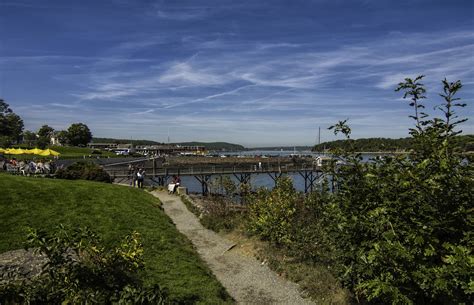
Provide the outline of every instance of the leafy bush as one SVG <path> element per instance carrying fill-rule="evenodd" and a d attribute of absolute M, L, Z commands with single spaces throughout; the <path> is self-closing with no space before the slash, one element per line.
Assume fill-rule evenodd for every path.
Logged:
<path fill-rule="evenodd" d="M 228 202 L 225 198 L 217 196 L 212 196 L 203 200 L 202 207 L 197 207 L 194 203 L 190 201 L 186 195 L 182 195 L 181 199 L 188 209 L 199 218 L 202 225 L 206 228 L 217 232 L 224 231 L 229 232 L 241 225 L 246 213 L 244 210 L 232 210 Z"/>
<path fill-rule="evenodd" d="M 263 238 L 278 244 L 287 245 L 291 243 L 291 233 L 298 204 L 302 200 L 302 196 L 295 190 L 289 177 L 283 177 L 277 180 L 276 187 L 270 191 L 260 188 L 250 201 L 248 206 L 249 210 L 249 230 L 257 234 Z"/>
<path fill-rule="evenodd" d="M 84 162 L 80 161 L 82 162 L 77 162 L 72 164 L 64 169 L 58 169 L 55 174 L 57 178 L 63 179 L 74 180 L 80 179 L 111 183 L 111 179 L 110 175 L 100 166 L 91 162 Z"/>
<path fill-rule="evenodd" d="M 431 119 L 424 111 L 425 89 L 420 78 L 406 80 L 398 86 L 410 100 L 415 127 L 410 129 L 413 150 L 406 156 L 391 156 L 363 162 L 350 138 L 351 130 L 345 120 L 330 128 L 345 135 L 347 141 L 332 152 L 335 158 L 328 168 L 334 186 L 330 194 L 326 186 L 319 192 L 302 199 L 293 188 L 289 180 L 281 180 L 273 191 L 260 190 L 249 205 L 249 229 L 254 233 L 276 244 L 286 246 L 295 257 L 312 262 L 322 261 L 333 267 L 344 285 L 355 292 L 359 300 L 375 304 L 472 304 L 474 300 L 474 240 L 473 235 L 474 169 L 471 158 L 456 154 L 453 143 L 460 132 L 455 128 L 466 120 L 457 118 L 453 109 L 464 106 L 455 96 L 462 86 L 459 81 L 452 83 L 444 80 L 442 97 L 445 102 L 436 108 L 442 111 L 443 117 Z"/>
<path fill-rule="evenodd" d="M 422 76 L 414 80 L 408 79 L 399 85 L 399 90 L 405 90 L 405 97 L 410 97 L 410 104 L 414 109 L 415 128 L 409 129 L 415 148 L 409 156 L 389 157 L 368 163 L 361 162 L 361 156 L 348 149 L 337 152 L 346 165 L 335 168 L 333 174 L 338 190 L 329 206 L 338 224 L 330 230 L 339 250 L 341 267 L 339 271 L 344 282 L 361 296 L 375 303 L 440 304 L 472 303 L 474 291 L 474 263 L 472 234 L 473 230 L 472 210 L 474 182 L 474 172 L 471 164 L 455 153 L 451 144 L 455 135 L 459 133 L 454 128 L 465 120 L 457 120 L 453 108 L 465 106 L 456 102 L 455 94 L 462 87 L 460 82 L 451 83 L 443 81 L 443 93 L 444 103 L 439 106 L 445 117 L 431 119 L 423 112 L 424 86 L 420 83 Z M 335 133 L 342 132 L 349 138 L 351 130 L 343 121 L 335 126 Z"/>
<path fill-rule="evenodd" d="M 40 231 L 30 230 L 28 237 L 28 246 L 36 248 L 38 253 L 45 254 L 47 261 L 40 276 L 30 279 L 18 279 L 0 287 L 0 300 L 2 304 L 164 304 L 167 299 L 167 293 L 158 286 L 148 287 L 144 286 L 137 276 L 138 272 L 144 268 L 143 261 L 143 247 L 140 241 L 140 236 L 136 231 L 125 237 L 118 247 L 109 249 L 104 247 L 99 237 L 87 228 L 81 228 L 74 230 L 67 230 L 61 225 L 54 234 L 50 235 Z"/>
<path fill-rule="evenodd" d="M 222 231 L 230 231 L 238 227 L 242 223 L 242 219 L 246 212 L 242 210 L 235 210 L 230 206 L 230 202 L 222 197 L 214 196 L 207 200 L 206 199 L 204 206 L 204 210 L 201 216 L 201 222 L 203 226 L 207 228 L 217 232 Z"/>
<path fill-rule="evenodd" d="M 230 200 L 232 200 L 236 191 L 237 191 L 237 187 L 233 180 L 228 176 L 221 176 L 218 178 L 216 178 L 210 182 L 210 193 L 216 195 L 221 195 L 225 197 Z"/>
<path fill-rule="evenodd" d="M 284 246 L 291 256 L 302 261 L 315 262 L 333 263 L 336 249 L 328 229 L 335 219 L 328 206 L 329 200 L 331 196 L 326 186 L 319 192 L 314 192 L 305 197 L 295 190 L 289 177 L 281 177 L 277 182 L 275 188 L 270 191 L 261 188 L 256 195 L 252 196 L 249 205 L 249 219 L 247 228 L 250 232 L 270 241 L 277 246 Z"/>
<path fill-rule="evenodd" d="M 200 217 L 200 221 L 203 226 L 216 232 L 223 231 L 230 231 L 238 227 L 242 222 L 245 212 L 243 209 L 236 209 L 235 203 L 238 199 L 237 194 L 238 187 L 232 179 L 228 176 L 221 176 L 209 182 L 210 194 L 202 203 L 202 209 L 196 210 L 197 208 L 190 202 L 187 204 L 189 209 L 198 216 Z M 240 199 L 245 196 L 242 195 L 244 191 L 241 188 L 240 193 Z"/>

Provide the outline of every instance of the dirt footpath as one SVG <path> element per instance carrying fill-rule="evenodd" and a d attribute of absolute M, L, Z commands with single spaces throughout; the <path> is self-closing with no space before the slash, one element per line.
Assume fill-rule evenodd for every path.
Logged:
<path fill-rule="evenodd" d="M 155 191 L 151 193 L 162 201 L 164 210 L 176 225 L 178 230 L 187 236 L 195 246 L 200 255 L 231 296 L 240 304 L 314 304 L 308 299 L 303 299 L 298 290 L 298 285 L 282 278 L 254 258 L 245 256 L 233 249 L 234 243 L 203 227 L 195 215 L 190 212 L 178 197 L 162 192 Z"/>

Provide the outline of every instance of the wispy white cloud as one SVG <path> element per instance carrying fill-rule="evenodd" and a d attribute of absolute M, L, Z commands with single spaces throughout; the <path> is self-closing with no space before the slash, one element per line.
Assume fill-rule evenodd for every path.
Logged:
<path fill-rule="evenodd" d="M 176 139 L 195 139 L 199 133 L 206 134 L 209 138 L 218 139 L 224 134 L 239 142 L 250 145 L 271 134 L 279 134 L 291 137 L 289 129 L 308 133 L 313 132 L 315 124 L 329 125 L 341 118 L 350 117 L 358 136 L 379 135 L 398 135 L 402 132 L 399 126 L 408 114 L 400 101 L 392 102 L 381 98 L 381 91 L 391 99 L 395 99 L 393 90 L 399 81 L 422 73 L 428 75 L 428 84 L 445 76 L 466 79 L 468 84 L 474 76 L 472 57 L 474 47 L 472 35 L 458 33 L 459 43 L 435 43 L 421 34 L 405 35 L 403 39 L 394 34 L 380 39 L 319 50 L 318 46 L 310 43 L 300 44 L 282 42 L 276 43 L 248 43 L 220 38 L 211 40 L 208 47 L 198 50 L 197 45 L 207 43 L 200 39 L 180 41 L 189 50 L 182 59 L 159 60 L 146 58 L 134 58 L 128 55 L 136 52 L 153 50 L 160 42 L 151 37 L 149 42 L 144 38 L 128 43 L 121 43 L 115 53 L 110 51 L 111 57 L 75 58 L 70 59 L 87 61 L 88 77 L 83 84 L 84 91 L 74 93 L 79 99 L 79 104 L 52 103 L 59 109 L 72 111 L 64 117 L 68 119 L 78 117 L 74 112 L 77 106 L 104 105 L 106 101 L 115 106 L 106 107 L 111 114 L 87 112 L 89 120 L 100 119 L 100 123 L 91 123 L 101 130 L 116 128 L 122 130 L 122 125 L 134 126 L 123 132 L 132 135 L 150 130 L 150 138 L 158 139 L 151 132 L 159 129 L 163 124 L 174 128 Z M 39 57 L 31 60 L 50 62 L 60 59 L 55 57 Z M 304 136 L 294 138 L 296 144 L 304 144 Z M 252 133 L 250 141 L 243 135 Z M 471 124 L 466 130 L 473 130 Z"/>
<path fill-rule="evenodd" d="M 201 85 L 206 86 L 223 84 L 227 82 L 228 78 L 225 74 L 221 75 L 213 73 L 204 69 L 198 70 L 192 67 L 190 63 L 183 62 L 175 64 L 162 74 L 159 79 L 160 82 L 166 84 L 193 85 Z"/>
<path fill-rule="evenodd" d="M 398 83 L 402 82 L 405 78 L 409 77 L 413 78 L 417 76 L 416 75 L 412 76 L 413 75 L 408 75 L 404 73 L 396 73 L 394 74 L 390 74 L 382 76 L 382 80 L 376 84 L 376 87 L 383 89 L 393 89 Z"/>
<path fill-rule="evenodd" d="M 244 89 L 249 88 L 256 85 L 247 85 L 239 87 L 238 88 L 215 94 L 210 95 L 200 98 L 195 99 L 188 101 L 180 102 L 171 104 L 164 107 L 166 109 L 174 108 L 197 103 L 207 101 L 221 97 L 232 95 L 234 95 L 240 91 Z"/>
<path fill-rule="evenodd" d="M 420 39 L 420 34 L 415 34 L 413 38 L 407 37 L 398 45 L 410 45 L 419 40 L 427 42 L 428 46 L 418 43 L 418 47 L 409 53 L 405 51 L 399 52 L 392 47 L 397 38 L 389 37 L 382 41 L 378 40 L 364 46 L 350 45 L 321 53 L 308 46 L 303 48 L 295 44 L 287 44 L 295 49 L 290 53 L 272 53 L 272 44 L 268 47 L 256 46 L 234 52 L 228 48 L 226 52 L 219 54 L 211 52 L 200 52 L 190 60 L 165 64 L 161 64 L 156 74 L 148 73 L 126 81 L 116 82 L 112 81 L 113 86 L 100 85 L 96 87 L 100 94 L 90 92 L 90 96 L 95 98 L 133 95 L 148 86 L 187 87 L 191 86 L 200 87 L 226 86 L 238 81 L 264 87 L 305 89 L 316 88 L 341 81 L 369 78 L 380 79 L 374 84 L 376 88 L 386 89 L 401 80 L 405 76 L 420 72 L 443 73 L 449 75 L 468 75 L 473 72 L 469 65 L 472 61 L 473 44 L 454 47 L 431 49 L 432 40 Z M 472 36 L 457 33 L 457 35 L 464 38 Z M 255 50 L 265 51 L 256 55 Z M 225 44 L 221 41 L 220 45 L 225 48 Z M 456 59 L 447 61 L 446 57 Z M 163 69 L 167 64 L 169 68 Z"/>

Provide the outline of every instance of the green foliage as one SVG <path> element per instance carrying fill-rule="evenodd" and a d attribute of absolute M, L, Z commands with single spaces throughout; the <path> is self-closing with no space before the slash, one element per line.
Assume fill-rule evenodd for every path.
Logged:
<path fill-rule="evenodd" d="M 237 186 L 232 179 L 228 176 L 221 176 L 219 177 L 214 179 L 210 184 L 210 190 L 211 194 L 222 195 L 230 200 L 232 200 L 236 191 L 237 191 Z"/>
<path fill-rule="evenodd" d="M 60 130 L 56 135 L 57 139 L 58 137 L 59 143 L 63 144 L 68 144 L 69 139 L 68 141 L 69 136 L 67 131 L 63 130 Z"/>
<path fill-rule="evenodd" d="M 471 158 L 464 158 L 455 152 L 460 132 L 457 127 L 466 120 L 457 118 L 455 108 L 465 106 L 456 96 L 462 86 L 460 82 L 443 81 L 443 103 L 437 107 L 443 114 L 441 118 L 430 118 L 424 111 L 425 90 L 422 76 L 399 83 L 398 90 L 403 91 L 413 111 L 414 128 L 410 129 L 410 145 L 412 150 L 406 155 L 377 158 L 368 162 L 363 162 L 356 143 L 350 139 L 351 130 L 345 119 L 331 128 L 336 134 L 342 133 L 347 140 L 331 152 L 335 158 L 327 168 L 334 185 L 333 193 L 329 193 L 327 186 L 302 200 L 289 184 L 279 185 L 272 191 L 260 190 L 249 206 L 249 229 L 261 237 L 279 245 L 284 245 L 292 256 L 310 262 L 322 262 L 331 266 L 345 286 L 356 293 L 358 300 L 374 304 L 472 304 L 474 300 L 473 209 L 474 170 Z"/>
<path fill-rule="evenodd" d="M 375 303 L 392 303 L 415 304 L 421 303 L 440 304 L 472 303 L 474 259 L 471 251 L 473 226 L 472 211 L 474 176 L 472 164 L 465 162 L 455 154 L 451 144 L 458 133 L 454 128 L 465 120 L 457 120 L 453 108 L 465 106 L 456 102 L 454 96 L 461 87 L 460 82 L 450 83 L 443 81 L 444 103 L 440 106 L 446 117 L 430 119 L 423 111 L 425 90 L 421 82 L 422 76 L 414 80 L 406 79 L 397 89 L 405 91 L 405 98 L 410 98 L 410 105 L 414 110 L 415 127 L 410 129 L 414 150 L 406 157 L 389 157 L 362 164 L 358 155 L 347 149 L 338 156 L 345 160 L 345 165 L 335 168 L 333 173 L 338 191 L 332 199 L 332 212 L 337 220 L 337 226 L 330 230 L 339 250 L 340 274 L 346 285 L 353 288 L 362 297 Z"/>
<path fill-rule="evenodd" d="M 233 302 L 224 289 L 195 251 L 193 246 L 186 237 L 177 231 L 175 226 L 163 211 L 157 198 L 141 190 L 110 184 L 79 180 L 43 179 L 9 175 L 0 173 L 0 184 L 2 188 L 0 199 L 0 253 L 19 249 L 23 246 L 27 227 L 33 227 L 51 233 L 56 230 L 57 225 L 62 224 L 74 228 L 85 226 L 89 227 L 103 238 L 104 246 L 111 247 L 120 243 L 123 237 L 133 231 L 139 231 L 144 251 L 143 255 L 145 270 L 139 272 L 138 276 L 142 279 L 147 287 L 158 284 L 168 290 L 171 303 L 184 304 L 228 304 Z"/>
<path fill-rule="evenodd" d="M 163 143 L 149 140 L 141 140 L 123 139 L 105 138 L 101 138 L 93 137 L 91 141 L 93 143 L 109 143 L 124 144 L 143 145 L 158 145 Z"/>
<path fill-rule="evenodd" d="M 110 175 L 100 166 L 92 162 L 79 161 L 81 162 L 76 162 L 64 169 L 59 169 L 55 172 L 55 176 L 60 179 L 76 180 L 77 179 L 89 180 L 109 183 L 112 181 Z"/>
<path fill-rule="evenodd" d="M 146 287 L 137 275 L 139 271 L 144 269 L 143 252 L 144 252 L 139 233 L 133 232 L 122 240 L 119 245 L 113 248 L 104 247 L 101 239 L 87 227 L 70 230 L 60 224 L 52 235 L 43 231 L 29 230 L 27 247 L 34 248 L 36 253 L 44 255 L 47 259 L 47 263 L 42 267 L 42 272 L 39 276 L 29 279 L 12 280 L 8 284 L 0 286 L 0 299 L 7 304 L 87 304 L 165 304 L 167 297 L 167 292 L 158 285 L 151 287 Z"/>
<path fill-rule="evenodd" d="M 234 229 L 240 225 L 246 211 L 238 208 L 235 203 L 239 198 L 237 194 L 238 187 L 234 181 L 228 176 L 221 176 L 209 182 L 210 192 L 209 196 L 202 199 L 202 211 L 197 209 L 189 200 L 185 199 L 185 202 L 188 208 L 199 217 L 202 225 L 207 228 L 217 232 L 224 231 L 228 232 Z"/>
<path fill-rule="evenodd" d="M 391 139 L 389 138 L 369 138 L 365 139 L 361 139 L 337 140 L 329 142 L 322 143 L 314 146 L 313 150 L 315 151 L 332 150 L 337 148 L 341 148 L 348 142 L 352 142 L 355 147 L 356 151 L 363 152 L 385 152 L 404 151 L 408 151 L 411 147 L 411 143 L 410 138 Z"/>
<path fill-rule="evenodd" d="M 336 220 L 328 203 L 331 196 L 326 187 L 305 197 L 294 189 L 290 178 L 284 177 L 279 179 L 274 189 L 270 191 L 261 189 L 251 197 L 249 205 L 249 219 L 247 228 L 250 232 L 258 235 L 262 238 L 268 240 L 277 246 L 284 246 L 291 256 L 300 260 L 310 262 L 333 263 L 333 257 L 336 251 L 336 247 L 327 230 Z"/>
<path fill-rule="evenodd" d="M 37 141 L 37 145 L 42 149 L 47 148 L 45 147 L 49 146 L 51 138 L 52 137 L 55 129 L 47 125 L 43 125 L 38 131 L 37 133 L 38 137 Z"/>
<path fill-rule="evenodd" d="M 287 245 L 291 243 L 291 234 L 294 218 L 298 204 L 302 200 L 302 196 L 295 190 L 289 177 L 283 177 L 277 180 L 276 188 L 270 191 L 260 188 L 250 201 L 248 205 L 249 213 L 249 230 L 265 239 L 278 244 Z"/>
<path fill-rule="evenodd" d="M 0 97 L 0 147 L 8 147 L 12 144 L 20 141 L 24 126 L 23 121 L 18 115 L 14 113 L 7 103 L 2 99 Z"/>
<path fill-rule="evenodd" d="M 245 215 L 245 211 L 241 210 L 236 210 L 231 206 L 229 201 L 223 197 L 216 197 L 218 196 L 207 199 L 204 205 L 204 209 L 201 215 L 200 220 L 203 226 L 214 231 L 218 232 L 222 231 L 227 232 L 231 231 L 236 228 L 241 224 L 243 219 Z"/>
<path fill-rule="evenodd" d="M 182 201 L 186 206 L 188 210 L 192 212 L 195 216 L 200 217 L 201 215 L 201 209 L 196 206 L 189 198 L 187 195 L 182 195 L 180 196 Z"/>
<path fill-rule="evenodd" d="M 359 139 L 338 140 L 322 143 L 314 146 L 313 151 L 317 151 L 332 150 L 344 147 L 350 141 L 354 147 L 355 151 L 362 152 L 407 152 L 413 149 L 413 138 L 407 138 L 393 139 L 389 138 L 363 138 Z M 474 151 L 474 135 L 458 135 L 453 138 L 453 148 L 460 152 L 470 152 Z"/>
<path fill-rule="evenodd" d="M 31 147 L 36 145 L 37 141 L 36 133 L 32 132 L 27 130 L 28 131 L 23 132 L 23 143 L 30 147 Z"/>
<path fill-rule="evenodd" d="M 92 139 L 92 134 L 87 125 L 86 125 L 82 123 L 74 123 L 68 128 L 67 133 L 68 142 L 70 145 L 77 146 L 82 145 L 84 146 L 88 144 Z"/>
<path fill-rule="evenodd" d="M 38 131 L 37 133 L 39 137 L 44 137 L 49 139 L 52 135 L 55 129 L 47 125 L 43 125 Z"/>
<path fill-rule="evenodd" d="M 93 153 L 94 149 L 84 147 L 62 146 L 51 146 L 50 148 L 60 153 L 61 153 L 60 158 L 63 159 L 75 159 L 92 156 L 92 151 Z M 115 154 L 116 153 L 106 151 L 101 151 L 101 157 L 109 157 L 113 158 L 120 157 Z"/>

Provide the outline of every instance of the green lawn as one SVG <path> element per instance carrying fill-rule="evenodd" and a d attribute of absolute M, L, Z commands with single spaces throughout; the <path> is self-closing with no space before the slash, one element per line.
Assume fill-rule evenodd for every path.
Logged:
<path fill-rule="evenodd" d="M 141 234 L 145 252 L 146 269 L 143 276 L 147 283 L 157 283 L 168 288 L 173 299 L 187 304 L 196 302 L 203 304 L 232 303 L 224 289 L 197 255 L 189 241 L 177 231 L 174 225 L 161 209 L 158 199 L 141 190 L 121 186 L 85 181 L 76 181 L 22 177 L 0 173 L 0 252 L 22 248 L 25 240 L 27 226 L 50 231 L 60 223 L 72 226 L 88 226 L 100 235 L 109 244 L 117 242 L 124 236 L 134 230 Z"/>
<path fill-rule="evenodd" d="M 93 149 L 84 147 L 84 148 L 79 147 L 61 146 L 52 146 L 50 148 L 61 153 L 60 158 L 81 158 L 85 155 L 87 157 L 90 155 L 96 157 L 98 156 L 102 158 L 107 157 L 117 157 L 116 153 L 105 151 L 101 151 L 100 150 L 101 154 L 93 154 L 91 153 L 95 150 Z"/>

